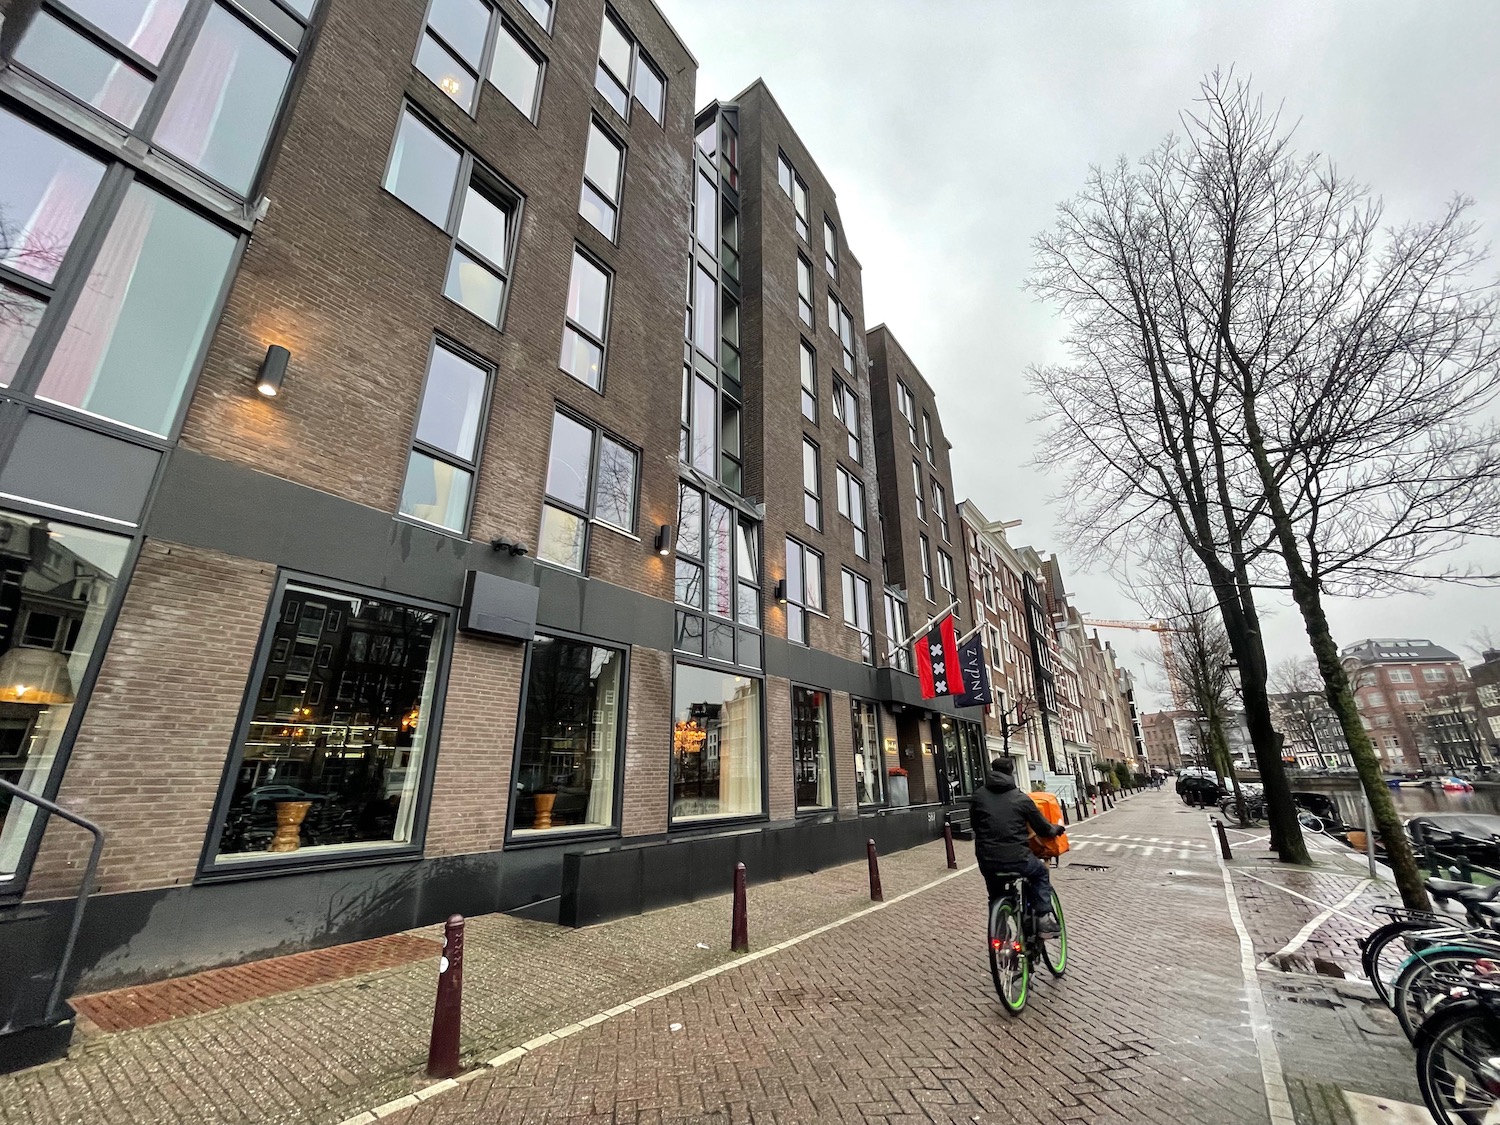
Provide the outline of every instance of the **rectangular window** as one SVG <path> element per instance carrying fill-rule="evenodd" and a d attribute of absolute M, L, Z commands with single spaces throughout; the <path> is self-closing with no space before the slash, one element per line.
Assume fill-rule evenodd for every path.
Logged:
<path fill-rule="evenodd" d="M 889 591 L 884 592 L 884 607 L 887 635 L 891 648 L 888 655 L 890 665 L 898 670 L 906 672 L 911 672 L 911 655 L 909 646 L 902 641 L 908 636 L 909 628 L 907 606 L 905 602 Z"/>
<path fill-rule="evenodd" d="M 714 275 L 701 266 L 696 266 L 694 273 L 693 341 L 699 351 L 712 358 L 716 355 L 718 338 L 719 291 Z"/>
<path fill-rule="evenodd" d="M 717 228 L 719 205 L 718 189 L 711 177 L 699 171 L 695 178 L 696 187 L 695 208 L 695 231 L 699 245 L 711 256 L 715 254 L 718 243 Z"/>
<path fill-rule="evenodd" d="M 721 341 L 720 366 L 723 374 L 737 383 L 741 376 L 739 345 L 739 316 L 740 306 L 726 290 L 722 291 L 721 313 Z"/>
<path fill-rule="evenodd" d="M 856 798 L 860 806 L 880 805 L 884 798 L 884 777 L 885 773 L 880 732 L 879 706 L 854 697 L 851 702 Z"/>
<path fill-rule="evenodd" d="M 942 587 L 950 594 L 956 594 L 956 587 L 952 559 L 946 552 L 939 551 L 939 576 Z"/>
<path fill-rule="evenodd" d="M 1387 676 L 1390 682 L 1395 683 L 1413 683 L 1414 679 L 1412 671 L 1408 669 L 1388 669 Z"/>
<path fill-rule="evenodd" d="M 1446 670 L 1442 668 L 1423 668 L 1423 675 L 1424 682 L 1431 683 L 1443 683 L 1447 682 L 1448 678 Z"/>
<path fill-rule="evenodd" d="M 921 467 L 919 461 L 913 460 L 912 465 L 912 470 L 916 510 L 919 520 L 926 522 L 927 518 L 927 512 Z"/>
<path fill-rule="evenodd" d="M 808 612 L 823 612 L 823 558 L 819 553 L 788 537 L 786 555 L 786 572 L 787 640 L 806 646 L 808 642 Z"/>
<path fill-rule="evenodd" d="M 934 583 L 933 583 L 931 554 L 929 542 L 925 534 L 919 537 L 921 567 L 922 571 L 924 594 L 929 602 L 936 602 Z"/>
<path fill-rule="evenodd" d="M 84 703 L 79 694 L 97 650 L 103 648 L 104 624 L 131 543 L 128 538 L 0 510 L 0 540 L 9 545 L 0 556 L 0 722 L 0 778 L 36 795 L 45 793 L 58 762 L 72 711 Z M 28 840 L 40 831 L 36 806 L 0 793 L 0 887 L 18 873 L 30 851 Z M 58 636 L 65 638 L 61 651 L 56 651 Z M 23 616 L 26 621 L 24 634 L 18 627 Z"/>
<path fill-rule="evenodd" d="M 66 7 L 52 4 L 38 11 L 14 50 L 14 61 L 240 196 L 250 195 L 291 73 L 292 57 L 226 4 L 211 4 L 201 24 L 183 19 L 187 0 L 108 2 L 101 0 L 75 0 Z M 184 36 L 194 36 L 185 52 L 178 48 Z"/>
<path fill-rule="evenodd" d="M 821 501 L 821 474 L 818 446 L 804 438 L 803 450 L 804 514 L 806 523 L 813 528 L 821 530 L 822 526 Z"/>
<path fill-rule="evenodd" d="M 662 73 L 649 59 L 643 51 L 638 51 L 637 61 L 633 85 L 633 91 L 635 98 L 658 124 L 664 123 L 665 92 L 666 80 Z"/>
<path fill-rule="evenodd" d="M 680 484 L 676 554 L 675 599 L 678 604 L 676 646 L 680 650 L 758 669 L 762 662 L 762 639 L 760 635 L 759 526 L 738 516 L 726 505 L 685 484 Z"/>
<path fill-rule="evenodd" d="M 934 449 L 931 419 L 929 414 L 925 409 L 922 413 L 922 429 L 926 458 L 929 465 L 935 465 Z"/>
<path fill-rule="evenodd" d="M 601 127 L 595 119 L 590 124 L 580 202 L 580 214 L 601 233 L 612 240 L 616 238 L 620 190 L 623 176 L 624 147 Z"/>
<path fill-rule="evenodd" d="M 399 507 L 400 514 L 461 533 L 466 532 L 478 458 L 480 430 L 486 411 L 491 370 L 465 357 L 441 341 L 433 346 Z"/>
<path fill-rule="evenodd" d="M 871 590 L 869 580 L 845 568 L 842 572 L 843 610 L 845 624 L 857 632 L 860 642 L 861 658 L 865 664 L 874 665 L 874 640 L 871 605 Z"/>
<path fill-rule="evenodd" d="M 778 185 L 788 197 L 792 196 L 793 190 L 794 172 L 788 160 L 782 153 L 778 152 L 777 167 L 777 179 Z"/>
<path fill-rule="evenodd" d="M 837 498 L 840 514 L 849 519 L 853 527 L 855 552 L 860 558 L 868 558 L 868 542 L 865 491 L 863 482 L 841 466 L 837 466 L 836 473 Z"/>
<path fill-rule="evenodd" d="M 740 280 L 739 250 L 739 214 L 729 197 L 725 195 L 721 200 L 720 226 L 721 230 L 721 265 L 727 275 L 736 280 Z"/>
<path fill-rule="evenodd" d="M 603 19 L 595 84 L 599 91 L 622 118 L 628 118 L 629 101 L 634 45 L 631 38 L 616 21 L 611 13 L 606 11 Z"/>
<path fill-rule="evenodd" d="M 856 462 L 862 462 L 862 455 L 859 402 L 856 394 L 841 380 L 835 376 L 833 380 L 833 399 L 835 415 L 846 428 L 847 448 L 848 455 Z"/>
<path fill-rule="evenodd" d="M 605 270 L 575 247 L 571 274 L 560 364 L 562 369 L 596 391 L 602 391 L 602 386 L 611 278 Z"/>
<path fill-rule="evenodd" d="M 828 696 L 824 691 L 796 686 L 792 688 L 792 736 L 795 804 L 798 812 L 833 808 L 834 803 L 834 785 L 830 758 Z"/>
<path fill-rule="evenodd" d="M 544 61 L 541 56 L 507 18 L 502 17 L 496 39 L 488 79 L 506 98 L 517 109 L 530 120 L 535 119 L 543 79 Z"/>
<path fill-rule="evenodd" d="M 477 173 L 465 192 L 454 238 L 443 295 L 497 328 L 501 323 L 515 224 L 516 199 Z"/>
<path fill-rule="evenodd" d="M 1384 695 L 1379 692 L 1367 692 L 1364 698 L 1369 707 L 1374 708 L 1384 708 L 1386 705 Z"/>
<path fill-rule="evenodd" d="M 900 412 L 907 423 L 909 439 L 914 448 L 918 444 L 915 417 L 914 401 L 908 388 L 902 383 L 898 381 L 898 405 Z"/>
<path fill-rule="evenodd" d="M 951 542 L 945 491 L 942 485 L 935 478 L 931 481 L 933 509 L 943 538 L 945 542 Z"/>
<path fill-rule="evenodd" d="M 762 685 L 757 678 L 679 664 L 675 667 L 672 760 L 672 822 L 758 815 L 763 812 Z"/>
<path fill-rule="evenodd" d="M 433 608 L 290 581 L 277 596 L 261 646 L 259 682 L 253 685 L 250 712 L 242 724 L 227 775 L 214 847 L 215 863 L 259 863 L 289 853 L 336 856 L 367 847 L 415 845 L 422 808 L 447 614 Z M 314 667 L 314 654 L 332 640 L 333 655 L 327 669 Z M 344 626 L 337 636 L 330 636 L 334 614 Z M 280 677 L 279 687 L 269 691 L 271 680 Z M 338 685 L 337 691 L 321 690 L 323 684 Z"/>
<path fill-rule="evenodd" d="M 853 321 L 846 308 L 840 305 L 840 316 L 839 331 L 842 355 L 842 363 L 845 371 L 851 375 L 855 374 L 855 362 L 853 328 Z"/>
<path fill-rule="evenodd" d="M 455 187 L 463 157 L 462 151 L 407 108 L 402 114 L 384 185 L 387 190 L 440 228 L 447 229 Z"/>
<path fill-rule="evenodd" d="M 624 726 L 624 654 L 620 649 L 540 634 L 533 639 L 528 659 L 525 714 L 521 742 L 514 768 L 514 835 L 523 837 L 538 833 L 606 829 L 614 826 L 617 767 Z"/>
<path fill-rule="evenodd" d="M 795 214 L 795 223 L 798 236 L 805 242 L 810 241 L 808 213 L 808 201 L 807 188 L 801 177 L 794 174 L 792 192 Z"/>
<path fill-rule="evenodd" d="M 537 550 L 537 559 L 580 572 L 585 568 L 589 527 L 595 522 L 633 534 L 637 475 L 637 452 L 593 426 L 560 411 L 555 413 L 546 484 L 546 495 Z"/>
<path fill-rule="evenodd" d="M 488 34 L 491 10 L 483 0 L 432 0 L 426 27 L 417 49 L 415 64 L 435 85 L 466 111 L 472 114 L 478 90 L 481 60 Z"/>
<path fill-rule="evenodd" d="M 1414 690 L 1400 690 L 1395 693 L 1396 702 L 1399 704 L 1416 704 L 1421 702 L 1421 697 L 1420 693 Z"/>
<path fill-rule="evenodd" d="M 812 299 L 812 267 L 804 256 L 797 254 L 797 280 L 799 317 L 806 326 L 811 327 L 814 325 Z"/>
<path fill-rule="evenodd" d="M 837 230 L 829 219 L 825 215 L 824 232 L 825 265 L 826 273 L 837 281 L 838 275 L 838 237 Z"/>
<path fill-rule="evenodd" d="M 816 386 L 816 355 L 811 346 L 805 340 L 800 342 L 800 354 L 801 411 L 804 417 L 816 424 L 818 420 L 818 402 Z"/>
<path fill-rule="evenodd" d="M 830 330 L 837 333 L 839 329 L 841 304 L 830 289 L 826 295 L 827 309 L 827 322 Z"/>

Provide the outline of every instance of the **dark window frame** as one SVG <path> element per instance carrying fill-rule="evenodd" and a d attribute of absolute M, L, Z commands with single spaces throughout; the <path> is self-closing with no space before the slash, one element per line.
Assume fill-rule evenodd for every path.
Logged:
<path fill-rule="evenodd" d="M 618 245 L 620 241 L 622 215 L 628 165 L 628 146 L 620 135 L 608 126 L 596 112 L 591 115 L 584 167 L 581 178 L 579 214 L 591 228 L 608 239 L 612 245 Z M 587 146 L 592 143 L 595 127 L 606 141 L 614 145 L 618 153 L 618 184 L 614 198 L 607 197 L 599 186 L 592 182 L 587 172 Z M 590 188 L 607 204 L 613 219 L 611 232 L 601 231 L 583 212 L 583 198 Z"/>
<path fill-rule="evenodd" d="M 919 551 L 923 582 L 924 595 L 929 602 L 936 604 L 936 589 L 932 571 L 933 569 L 930 544 L 927 535 L 919 535 Z"/>
<path fill-rule="evenodd" d="M 798 607 L 802 614 L 804 637 L 792 637 L 792 631 L 788 622 L 787 635 L 788 642 L 806 647 L 810 646 L 810 633 L 806 614 L 815 614 L 826 617 L 826 558 L 823 553 L 794 536 L 786 535 L 788 547 L 795 546 L 798 550 L 798 574 L 802 591 L 802 601 L 797 601 L 792 596 L 790 577 L 792 569 L 792 557 L 789 549 L 785 557 L 786 579 L 786 605 Z M 818 557 L 818 579 L 817 588 L 819 603 L 816 607 L 808 604 L 807 597 L 808 584 L 805 557 L 809 553 Z"/>
<path fill-rule="evenodd" d="M 925 493 L 924 482 L 920 461 L 913 459 L 912 463 L 913 481 L 915 497 L 915 509 L 918 519 L 924 524 L 928 523 L 927 501 Z"/>
<path fill-rule="evenodd" d="M 602 337 L 596 337 L 592 331 L 573 320 L 568 314 L 566 296 L 563 303 L 563 318 L 564 334 L 569 327 L 601 349 L 598 387 L 592 386 L 561 364 L 561 344 L 560 340 L 558 369 L 576 382 L 603 397 L 607 386 L 609 357 L 609 344 L 616 276 L 615 271 L 600 258 L 581 243 L 574 241 L 574 253 L 595 266 L 605 275 L 606 283 Z M 571 261 L 570 257 L 569 287 L 571 287 Z"/>
<path fill-rule="evenodd" d="M 629 46 L 630 52 L 629 74 L 624 76 L 616 75 L 603 59 L 602 50 L 603 23 L 601 21 L 600 38 L 595 54 L 595 66 L 592 88 L 600 93 L 607 105 L 628 124 L 633 116 L 632 107 L 637 103 L 658 126 L 664 128 L 669 95 L 669 81 L 664 69 L 656 64 L 619 12 L 611 4 L 605 4 L 603 19 L 611 22 Z M 661 90 L 662 115 L 659 119 L 639 96 L 636 85 L 639 68 L 644 64 L 660 82 Z M 599 87 L 599 72 L 601 68 L 617 83 L 623 92 L 626 108 L 622 114 Z"/>
<path fill-rule="evenodd" d="M 869 508 L 867 483 L 861 475 L 836 462 L 836 486 L 839 514 L 852 526 L 855 555 L 862 559 L 869 561 L 869 543 L 868 524 Z M 858 498 L 857 511 L 860 517 L 859 521 L 854 520 L 856 489 Z"/>
<path fill-rule="evenodd" d="M 838 229 L 825 212 L 824 219 L 824 247 L 825 271 L 836 283 L 839 278 L 839 240 Z M 829 245 L 830 237 L 832 241 L 831 250 Z"/>
<path fill-rule="evenodd" d="M 509 782 L 511 798 L 507 802 L 502 850 L 522 850 L 582 839 L 609 839 L 621 837 L 623 832 L 623 800 L 627 734 L 629 725 L 629 699 L 632 645 L 562 629 L 538 626 L 532 640 L 526 641 Z M 525 720 L 535 639 L 540 636 L 611 649 L 622 654 L 621 682 L 618 704 L 620 718 L 617 726 L 611 809 L 613 821 L 612 826 L 553 829 L 537 836 L 515 836 L 516 780 L 525 732 Z"/>
<path fill-rule="evenodd" d="M 879 808 L 886 805 L 888 788 L 884 760 L 883 727 L 882 706 L 874 700 L 851 694 L 850 700 L 851 712 L 851 735 L 860 729 L 855 709 L 862 706 L 870 711 L 874 721 L 874 743 L 873 752 L 876 757 L 877 796 L 874 801 L 859 802 L 857 781 L 855 788 L 855 798 L 857 807 L 862 810 Z M 850 750 L 851 756 L 854 748 L 852 744 Z"/>
<path fill-rule="evenodd" d="M 456 615 L 451 605 L 285 568 L 278 568 L 231 738 L 193 883 L 197 885 L 246 880 L 268 876 L 378 864 L 419 861 L 423 857 L 429 820 L 456 629 Z M 353 595 L 441 614 L 445 620 L 442 641 L 433 656 L 439 662 L 434 680 L 431 720 L 422 760 L 410 841 L 403 844 L 375 842 L 366 847 L 316 854 L 293 852 L 272 860 L 214 862 L 233 795 L 234 785 L 265 674 L 269 651 L 268 638 L 278 622 L 288 586 L 295 583 L 339 594 Z"/>
<path fill-rule="evenodd" d="M 667 830 L 672 835 L 718 832 L 727 826 L 768 822 L 770 818 L 769 767 L 769 736 L 767 710 L 767 677 L 765 673 L 745 669 L 738 665 L 729 666 L 676 650 L 672 655 L 669 741 L 677 712 L 677 667 L 683 666 L 756 680 L 760 683 L 759 715 L 760 735 L 761 812 L 752 814 L 732 814 L 710 817 L 695 817 L 678 822 L 673 813 L 674 795 L 674 777 L 672 767 L 667 770 L 666 793 L 668 819 Z M 673 748 L 668 741 L 668 753 Z"/>
<path fill-rule="evenodd" d="M 499 19 L 492 18 L 495 28 L 491 33 L 485 60 L 482 82 L 491 85 L 504 101 L 528 120 L 532 125 L 536 126 L 544 93 L 549 65 L 549 58 L 505 10 L 496 9 Z M 538 64 L 538 71 L 530 109 L 525 111 L 492 81 L 495 49 L 501 33 L 508 33 L 514 42 Z M 552 0 L 547 0 L 550 10 L 556 10 Z M 520 4 L 525 9 L 525 0 Z"/>
<path fill-rule="evenodd" d="M 592 436 L 586 494 L 587 510 L 547 493 L 544 471 L 541 510 L 538 523 L 538 546 L 536 565 L 550 567 L 566 573 L 587 576 L 594 529 L 596 525 L 638 541 L 640 537 L 636 531 L 640 518 L 643 450 L 640 446 L 562 402 L 555 400 L 553 416 L 561 415 L 590 430 Z M 606 438 L 618 446 L 632 452 L 634 459 L 631 524 L 628 529 L 596 516 L 593 510 L 597 504 L 598 470 L 601 443 Z M 579 570 L 540 557 L 540 533 L 546 510 L 549 506 L 581 518 L 584 526 L 583 555 Z M 548 464 L 551 456 L 551 431 L 549 431 Z"/>
<path fill-rule="evenodd" d="M 764 525 L 752 519 L 742 510 L 699 482 L 684 478 L 678 480 L 678 497 L 675 510 L 678 526 L 677 548 L 674 552 L 674 567 L 677 560 L 699 571 L 701 605 L 676 600 L 674 569 L 674 607 L 673 652 L 694 658 L 710 668 L 736 667 L 764 674 L 765 660 L 765 562 Z M 731 597 L 731 612 L 727 617 L 712 610 L 708 598 L 708 572 L 711 564 L 706 552 L 709 503 L 718 503 L 728 511 L 731 525 L 729 584 Z M 695 555 L 682 547 L 681 523 L 682 497 L 689 490 L 698 496 L 700 552 Z M 735 659 L 730 663 L 707 655 L 707 629 L 710 621 L 732 627 L 735 638 Z M 676 647 L 677 636 L 676 619 L 678 615 L 697 616 L 703 623 L 704 652 L 700 653 Z M 755 536 L 755 578 L 748 578 L 741 572 L 738 545 L 742 524 Z M 739 611 L 739 595 L 742 587 L 755 590 L 756 614 L 753 623 L 742 622 Z M 751 664 L 741 659 L 742 634 L 754 635 L 760 648 L 759 663 Z"/>
<path fill-rule="evenodd" d="M 820 416 L 817 374 L 817 352 L 813 345 L 804 338 L 799 337 L 800 347 L 798 358 L 799 365 L 800 408 L 802 417 L 817 427 L 820 423 Z M 806 362 L 807 381 L 802 380 L 804 358 Z"/>
<path fill-rule="evenodd" d="M 799 250 L 796 255 L 798 264 L 797 270 L 798 311 L 801 322 L 808 328 L 815 331 L 816 327 L 812 303 L 813 277 L 813 266 Z M 806 293 L 803 289 L 804 279 L 807 284 Z"/>
<path fill-rule="evenodd" d="M 793 679 L 790 684 L 788 717 L 792 730 L 792 752 L 791 761 L 793 781 L 794 815 L 798 819 L 830 815 L 838 810 L 838 775 L 835 763 L 835 737 L 832 711 L 833 693 L 828 688 Z M 821 707 L 826 746 L 827 763 L 831 801 L 828 805 L 802 805 L 796 798 L 798 760 L 795 729 L 796 719 L 797 695 L 798 691 L 820 693 L 823 698 Z"/>
<path fill-rule="evenodd" d="M 430 342 L 424 377 L 419 391 L 408 448 L 433 459 L 469 473 L 471 479 L 462 528 L 449 528 L 400 511 L 401 500 L 398 495 L 396 520 L 410 522 L 427 529 L 466 540 L 472 523 L 479 478 L 480 465 L 489 426 L 490 413 L 498 372 L 497 365 L 444 334 L 436 333 Z M 473 460 L 468 460 L 419 440 L 417 435 L 421 422 L 422 405 L 432 376 L 433 360 L 439 347 L 486 372 L 486 379 L 474 441 Z M 403 493 L 406 480 L 403 475 Z"/>
<path fill-rule="evenodd" d="M 820 532 L 824 530 L 825 525 L 822 487 L 823 483 L 821 448 L 813 439 L 803 434 L 803 467 L 804 521 L 806 525 Z M 809 448 L 813 451 L 814 487 L 809 488 L 806 471 L 807 463 L 807 452 Z M 817 522 L 807 519 L 809 501 L 813 501 Z"/>
<path fill-rule="evenodd" d="M 861 638 L 862 663 L 872 667 L 875 665 L 875 644 L 876 632 L 873 605 L 873 584 L 868 577 L 848 567 L 841 567 L 841 593 L 844 597 L 843 620 L 845 627 L 853 631 Z M 864 608 L 869 627 L 867 631 L 858 628 L 858 616 L 860 583 L 864 583 Z M 854 595 L 854 607 L 856 611 L 856 619 L 853 623 L 848 619 L 849 603 L 849 594 L 851 590 Z M 843 583 L 844 578 L 849 579 L 849 588 L 844 590 Z"/>

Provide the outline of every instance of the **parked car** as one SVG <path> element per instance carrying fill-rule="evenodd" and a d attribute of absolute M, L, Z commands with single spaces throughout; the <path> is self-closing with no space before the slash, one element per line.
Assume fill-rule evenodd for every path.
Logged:
<path fill-rule="evenodd" d="M 1187 805 L 1215 805 L 1223 795 L 1223 791 L 1213 776 L 1184 775 L 1179 778 L 1175 790 Z"/>

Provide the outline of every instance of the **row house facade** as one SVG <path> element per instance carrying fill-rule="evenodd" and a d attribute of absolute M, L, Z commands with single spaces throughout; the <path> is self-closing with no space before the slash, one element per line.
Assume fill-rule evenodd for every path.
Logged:
<path fill-rule="evenodd" d="M 1427 639 L 1378 638 L 1365 640 L 1341 649 L 1341 658 L 1353 681 L 1356 706 L 1382 768 L 1389 770 L 1453 769 L 1476 764 L 1474 738 L 1465 728 L 1464 713 L 1474 709 L 1474 687 L 1459 656 Z M 1429 725 L 1429 709 L 1434 721 Z"/>
<path fill-rule="evenodd" d="M 988 754 L 982 710 L 921 699 L 904 640 L 952 600 L 965 630 L 976 623 L 947 443 L 932 390 L 886 328 L 865 328 L 860 272 L 830 184 L 763 82 L 699 110 L 692 53 L 649 0 L 0 0 L 0 778 L 21 791 L 0 800 L 0 1037 L 10 1060 L 68 1030 L 46 1001 L 76 894 L 91 896 L 67 988 L 93 990 L 499 910 L 576 926 L 722 889 L 736 856 L 761 880 L 932 838 L 939 806 L 973 790 Z M 56 802 L 100 827 L 106 840 L 94 885 L 81 887 L 88 837 L 40 814 L 30 797 Z M 1008 588 L 1029 625 L 1043 613 L 1034 551 Z M 1062 666 L 1054 629 L 1041 649 Z"/>

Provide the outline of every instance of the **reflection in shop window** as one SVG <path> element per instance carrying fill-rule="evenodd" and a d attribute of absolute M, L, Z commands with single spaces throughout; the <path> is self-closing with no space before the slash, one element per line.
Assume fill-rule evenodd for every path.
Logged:
<path fill-rule="evenodd" d="M 518 835 L 555 830 L 608 828 L 614 824 L 614 783 L 622 711 L 623 655 L 619 650 L 556 637 L 538 636 L 533 641 L 526 692 L 525 725 L 516 768 L 514 831 Z"/>
<path fill-rule="evenodd" d="M 672 758 L 672 820 L 679 822 L 687 819 L 757 815 L 762 812 L 761 682 L 757 679 L 678 664 L 674 680 L 675 701 Z"/>
<path fill-rule="evenodd" d="M 854 744 L 854 765 L 857 802 L 862 806 L 882 803 L 884 773 L 877 705 L 856 698 L 851 701 Z"/>
<path fill-rule="evenodd" d="M 218 843 L 218 859 L 248 859 L 304 851 L 324 854 L 381 844 L 413 842 L 446 616 L 434 610 L 289 583 L 262 645 L 269 650 L 250 719 L 245 726 Z"/>
<path fill-rule="evenodd" d="M 34 794 L 44 791 L 87 669 L 98 643 L 103 622 L 129 546 L 127 538 L 0 511 L 0 778 Z M 0 880 L 15 873 L 36 815 L 35 806 L 0 793 Z"/>
<path fill-rule="evenodd" d="M 830 758 L 827 692 L 794 686 L 792 694 L 792 729 L 795 799 L 798 811 L 831 808 L 833 804 L 833 782 Z"/>

